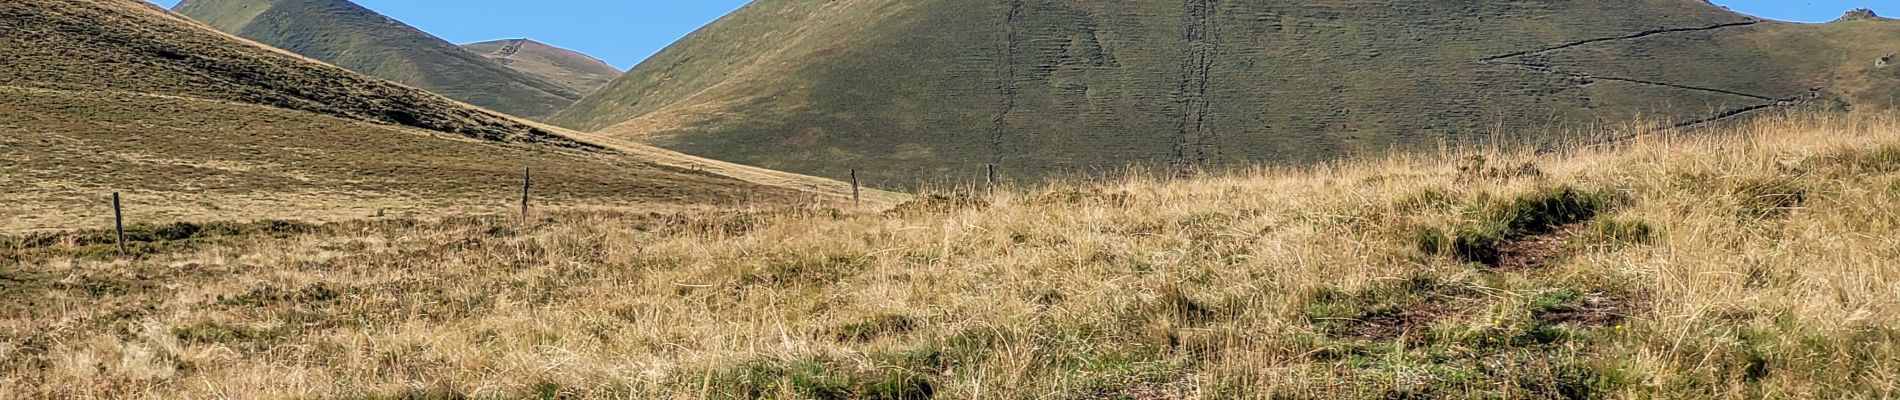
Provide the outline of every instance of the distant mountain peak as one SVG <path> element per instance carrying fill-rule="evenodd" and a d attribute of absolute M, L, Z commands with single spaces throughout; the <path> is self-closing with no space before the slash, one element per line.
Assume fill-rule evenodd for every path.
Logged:
<path fill-rule="evenodd" d="M 580 98 L 585 92 L 554 83 L 497 63 L 394 19 L 346 0 L 188 0 L 177 5 L 174 10 L 222 31 L 360 72 L 429 90 L 461 101 L 521 117 L 542 118 Z"/>
<path fill-rule="evenodd" d="M 1882 17 L 1877 14 L 1874 10 L 1867 8 L 1856 8 L 1845 13 L 1839 20 L 1844 21 L 1866 20 L 1881 19 Z"/>
<path fill-rule="evenodd" d="M 618 77 L 623 72 L 596 58 L 580 52 L 559 47 L 529 38 L 495 40 L 461 45 L 463 49 L 481 55 L 510 68 L 564 87 L 578 93 L 589 93 Z"/>

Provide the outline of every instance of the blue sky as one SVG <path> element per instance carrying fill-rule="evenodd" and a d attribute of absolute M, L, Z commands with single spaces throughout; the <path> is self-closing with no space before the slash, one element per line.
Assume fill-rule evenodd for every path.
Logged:
<path fill-rule="evenodd" d="M 744 5 L 749 0 L 540 0 L 521 8 L 521 0 L 356 0 L 360 4 L 453 42 L 465 43 L 497 39 L 526 37 L 590 54 L 622 69 L 629 68 L 694 30 Z M 1862 7 L 1873 8 L 1883 15 L 1900 15 L 1900 8 L 1891 0 L 1716 0 L 1717 4 L 1731 7 L 1737 11 L 1772 19 L 1807 22 L 1823 22 L 1835 19 L 1847 10 Z M 152 0 L 168 7 L 180 0 Z"/>

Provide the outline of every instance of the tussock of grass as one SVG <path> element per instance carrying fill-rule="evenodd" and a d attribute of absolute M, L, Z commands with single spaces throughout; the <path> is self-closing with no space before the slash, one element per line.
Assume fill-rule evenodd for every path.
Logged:
<path fill-rule="evenodd" d="M 1486 200 L 1467 212 L 1473 219 L 1454 229 L 1449 237 L 1444 229 L 1426 228 L 1417 232 L 1417 248 L 1430 255 L 1450 254 L 1466 261 L 1498 266 L 1502 261 L 1501 246 L 1510 241 L 1551 233 L 1564 226 L 1588 221 L 1607 211 L 1621 201 L 1615 195 L 1599 191 L 1585 192 L 1567 186 L 1538 188 L 1530 192 L 1508 200 Z M 1408 207 L 1423 200 L 1408 198 L 1399 203 Z"/>
<path fill-rule="evenodd" d="M 1652 224 L 1642 220 L 1630 219 L 1605 218 L 1592 221 L 1585 235 L 1579 238 L 1579 245 L 1609 246 L 1648 245 L 1657 243 L 1661 234 Z"/>
<path fill-rule="evenodd" d="M 982 209 L 988 207 L 990 202 L 970 192 L 953 192 L 951 193 L 935 193 L 922 195 L 898 205 L 887 211 L 886 214 L 896 216 L 922 216 L 934 214 L 942 214 L 965 209 Z M 1083 201 L 1086 195 L 1077 193 L 1064 193 L 1037 199 L 1044 201 L 1052 201 L 1073 203 Z"/>
<path fill-rule="evenodd" d="M 1461 153 L 1391 157 L 1294 170 L 1265 170 L 1190 179 L 1142 178 L 999 191 L 981 206 L 927 207 L 928 213 L 801 208 L 666 215 L 604 211 L 552 213 L 528 223 L 501 217 L 346 223 L 283 236 L 253 230 L 126 260 L 85 256 L 86 246 L 55 244 L 4 258 L 0 282 L 0 391 L 24 398 L 200 398 L 204 397 L 505 398 L 1873 398 L 1900 396 L 1900 276 L 1898 171 L 1872 167 L 1860 154 L 1900 143 L 1900 119 L 1876 115 L 1833 119 L 1791 117 L 1723 131 L 1639 139 L 1605 148 L 1544 155 L 1485 152 L 1487 158 L 1536 163 L 1540 177 L 1460 179 Z M 1538 256 L 1511 269 L 1486 266 L 1481 255 L 1494 244 L 1505 257 Z"/>
<path fill-rule="evenodd" d="M 1805 203 L 1809 195 L 1808 190 L 1802 186 L 1798 178 L 1782 177 L 1745 180 L 1741 182 L 1733 193 L 1739 204 L 1738 214 L 1743 218 L 1764 219 L 1783 216 Z"/>

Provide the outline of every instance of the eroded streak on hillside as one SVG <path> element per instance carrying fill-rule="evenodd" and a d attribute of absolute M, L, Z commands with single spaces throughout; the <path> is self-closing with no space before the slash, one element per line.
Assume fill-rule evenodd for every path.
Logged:
<path fill-rule="evenodd" d="M 1805 103 L 1811 99 L 1796 97 L 1765 104 L 1759 104 L 1734 108 L 1701 118 L 1678 122 L 1671 125 L 1671 129 L 1681 130 L 1761 111 L 1771 109 L 1794 107 Z M 1642 131 L 1633 131 L 1587 142 L 1582 146 L 1592 148 L 1598 148 L 1620 144 L 1643 136 Z"/>
<path fill-rule="evenodd" d="M 1579 81 L 1582 84 L 1587 85 L 1596 81 L 1614 81 L 1692 91 L 1696 91 L 1743 97 L 1767 101 L 1779 101 L 1779 99 L 1758 95 L 1723 89 L 1702 87 L 1639 79 L 1571 72 L 1558 69 L 1549 65 L 1525 62 L 1500 62 L 1497 64 L 1511 65 L 1536 72 L 1561 76 Z"/>
<path fill-rule="evenodd" d="M 1021 29 L 1019 25 L 1025 5 L 1025 0 L 1011 0 L 1004 24 L 1004 45 L 998 61 L 1001 79 L 999 88 L 1002 98 L 989 130 L 989 137 L 992 163 L 1001 164 L 1007 151 L 1004 147 L 1008 128 L 1008 117 L 1016 108 L 1020 90 L 1017 72 L 1017 60 L 1021 44 Z"/>
<path fill-rule="evenodd" d="M 1542 54 L 1565 49 L 1598 43 L 1606 42 L 1638 39 L 1665 34 L 1714 30 L 1758 24 L 1760 20 L 1747 20 L 1747 21 L 1724 23 L 1701 27 L 1653 29 L 1621 36 L 1588 39 L 1561 44 L 1538 49 L 1514 52 L 1483 58 L 1481 62 L 1489 62 L 1529 55 Z"/>
<path fill-rule="evenodd" d="M 1179 94 L 1180 119 L 1177 123 L 1178 135 L 1173 155 L 1176 166 L 1184 170 L 1190 167 L 1205 166 L 1219 157 L 1219 152 L 1216 132 L 1208 123 L 1210 107 L 1208 94 L 1212 70 L 1220 50 L 1216 35 L 1219 0 L 1184 0 L 1182 78 L 1177 89 Z"/>
<path fill-rule="evenodd" d="M 1794 107 L 1806 103 L 1800 96 L 1786 99 L 1781 99 L 1768 103 L 1739 107 L 1723 111 L 1704 118 L 1680 122 L 1673 125 L 1676 129 L 1688 128 L 1748 114 L 1765 109 Z"/>
<path fill-rule="evenodd" d="M 1761 20 L 1752 19 L 1747 21 L 1724 23 L 1700 27 L 1654 29 L 1621 36 L 1587 39 L 1531 50 L 1508 53 L 1477 60 L 1483 64 L 1502 64 L 1533 72 L 1561 76 L 1576 82 L 1583 87 L 1599 81 L 1613 81 L 1681 90 L 1720 94 L 1759 100 L 1764 102 L 1720 111 L 1708 116 L 1672 124 L 1672 128 L 1683 129 L 1720 121 L 1766 109 L 1792 107 L 1805 103 L 1802 96 L 1779 98 L 1725 89 L 1678 84 L 1660 81 L 1599 75 L 1562 70 L 1550 65 L 1522 60 L 1531 57 L 1582 46 L 1607 42 L 1636 40 L 1664 34 L 1710 31 L 1759 24 Z M 1505 61 L 1516 57 L 1518 61 Z"/>

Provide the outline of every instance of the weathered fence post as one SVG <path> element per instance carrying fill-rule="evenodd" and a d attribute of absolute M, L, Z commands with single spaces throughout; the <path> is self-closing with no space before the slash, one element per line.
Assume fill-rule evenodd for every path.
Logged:
<path fill-rule="evenodd" d="M 997 184 L 997 179 L 996 164 L 988 164 L 986 167 L 986 187 L 989 195 L 994 195 Z"/>
<path fill-rule="evenodd" d="M 524 175 L 520 202 L 521 210 L 521 217 L 523 222 L 528 221 L 529 215 L 529 208 L 531 181 L 531 167 L 529 168 L 524 168 Z"/>
<path fill-rule="evenodd" d="M 850 173 L 853 200 L 855 205 L 861 204 L 861 188 L 857 172 L 854 168 Z"/>
<path fill-rule="evenodd" d="M 122 258 L 127 255 L 127 250 L 123 220 L 123 216 L 120 195 L 117 191 L 113 193 L 112 201 L 115 219 L 115 228 L 119 252 Z"/>

